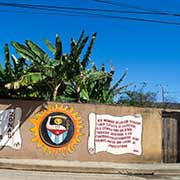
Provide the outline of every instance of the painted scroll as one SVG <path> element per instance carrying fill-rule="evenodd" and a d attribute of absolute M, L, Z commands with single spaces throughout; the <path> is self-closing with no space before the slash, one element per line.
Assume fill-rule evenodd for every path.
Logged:
<path fill-rule="evenodd" d="M 12 109 L 0 110 L 0 148 L 5 147 L 3 146 L 8 146 L 14 149 L 19 149 L 21 148 L 22 140 L 20 134 L 20 128 L 19 130 L 20 125 L 20 121 L 22 114 L 22 110 L 19 108 L 14 108 L 16 109 Z"/>
<path fill-rule="evenodd" d="M 93 113 L 89 113 L 89 130 L 90 128 L 88 143 L 88 149 L 90 154 L 94 154 L 100 152 L 105 151 L 109 153 L 116 154 L 120 154 L 131 153 L 137 155 L 141 155 L 142 153 L 141 141 L 142 127 L 142 118 L 140 114 L 133 116 L 127 115 L 129 116 L 124 116 L 120 117 L 103 114 L 101 115 Z"/>

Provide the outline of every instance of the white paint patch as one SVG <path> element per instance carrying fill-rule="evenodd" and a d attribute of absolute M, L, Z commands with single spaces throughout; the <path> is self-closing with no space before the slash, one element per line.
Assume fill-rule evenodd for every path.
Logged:
<path fill-rule="evenodd" d="M 19 149 L 21 148 L 22 140 L 20 134 L 20 128 L 19 130 L 20 125 L 20 121 L 22 114 L 22 110 L 19 108 L 14 109 L 0 110 L 0 147 L 8 146 L 14 149 Z"/>
<path fill-rule="evenodd" d="M 99 115 L 94 113 L 90 113 L 89 116 L 89 133 L 88 146 L 88 150 L 90 154 L 94 154 L 99 152 L 104 151 L 114 154 L 122 154 L 129 153 L 137 155 L 141 155 L 142 153 L 141 141 L 142 129 L 142 115 L 138 114 L 134 116 L 123 116 L 121 117 L 113 116 L 105 114 Z"/>

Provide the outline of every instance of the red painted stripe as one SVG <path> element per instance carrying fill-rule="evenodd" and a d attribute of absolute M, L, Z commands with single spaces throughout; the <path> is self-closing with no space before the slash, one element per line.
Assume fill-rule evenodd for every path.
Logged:
<path fill-rule="evenodd" d="M 52 129 L 48 129 L 50 132 L 56 135 L 59 135 L 65 132 L 67 130 L 60 130 Z"/>

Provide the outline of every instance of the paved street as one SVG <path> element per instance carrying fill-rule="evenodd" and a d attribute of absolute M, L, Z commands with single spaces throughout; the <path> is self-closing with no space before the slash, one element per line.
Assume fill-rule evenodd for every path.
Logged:
<path fill-rule="evenodd" d="M 71 173 L 53 172 L 47 172 L 31 171 L 13 170 L 7 170 L 1 169 L 0 172 L 1 175 L 0 180 L 12 180 L 10 179 L 17 180 L 57 180 L 88 180 L 86 179 L 95 180 L 93 179 L 100 180 L 122 180 L 126 179 L 131 180 L 141 180 L 145 178 L 137 177 L 138 178 L 127 176 L 123 176 L 116 174 L 102 174 L 84 173 Z"/>
<path fill-rule="evenodd" d="M 180 180 L 180 176 L 173 176 L 175 175 L 171 176 L 165 176 L 161 175 L 163 176 L 147 176 L 143 177 L 143 179 L 141 180 L 145 179 L 143 180 Z M 141 177 L 142 177 L 142 176 L 141 175 Z"/>
<path fill-rule="evenodd" d="M 120 175 L 116 174 L 104 174 L 84 173 L 71 173 L 53 172 L 49 172 L 31 171 L 13 170 L 1 169 L 0 172 L 1 175 L 0 180 L 12 180 L 10 179 L 17 180 L 42 180 L 40 179 L 47 180 L 87 180 L 91 179 L 102 180 L 126 180 L 124 179 L 131 180 L 179 180 L 180 178 L 180 176 L 148 176 L 144 177 Z"/>

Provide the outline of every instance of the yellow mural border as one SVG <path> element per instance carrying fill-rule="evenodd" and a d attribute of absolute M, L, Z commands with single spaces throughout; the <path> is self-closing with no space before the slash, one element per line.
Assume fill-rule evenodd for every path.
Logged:
<path fill-rule="evenodd" d="M 74 112 L 74 108 L 69 108 L 66 106 L 56 104 L 54 105 L 48 105 L 47 109 L 35 114 L 34 117 L 30 118 L 30 122 L 34 125 L 34 127 L 30 129 L 34 136 L 32 139 L 32 142 L 36 142 L 38 148 L 42 148 L 43 146 L 44 153 L 49 152 L 47 153 L 56 155 L 60 153 L 64 156 L 69 152 L 69 153 L 73 153 L 75 151 L 75 147 L 74 146 L 78 143 L 80 143 L 80 136 L 82 136 L 81 130 L 83 126 L 82 125 L 82 121 L 80 117 L 77 112 Z M 58 112 L 63 113 L 70 117 L 70 118 L 73 122 L 74 126 L 74 133 L 70 141 L 63 146 L 59 147 L 55 147 L 47 145 L 42 139 L 39 130 L 43 120 L 50 114 L 54 112 Z"/>

